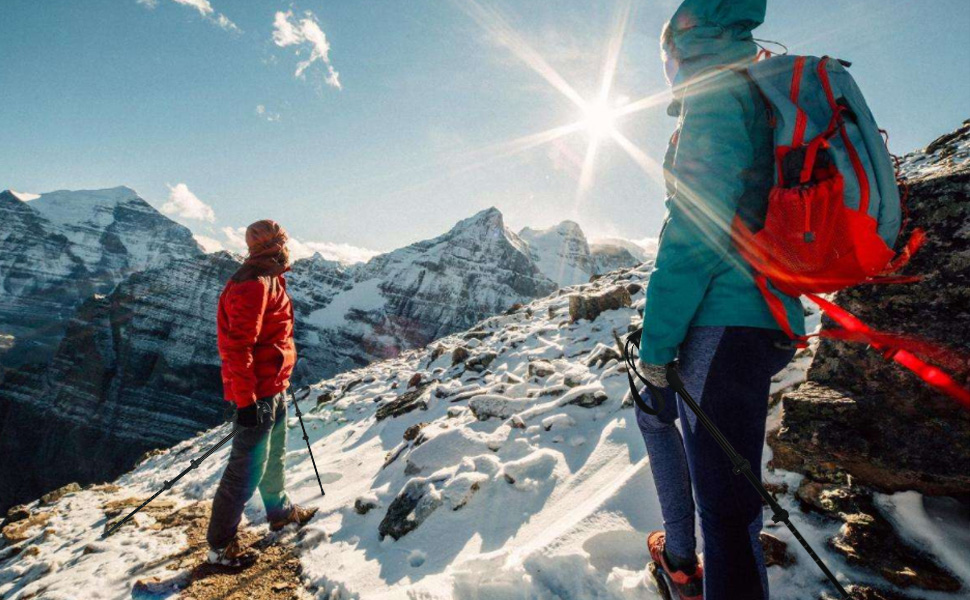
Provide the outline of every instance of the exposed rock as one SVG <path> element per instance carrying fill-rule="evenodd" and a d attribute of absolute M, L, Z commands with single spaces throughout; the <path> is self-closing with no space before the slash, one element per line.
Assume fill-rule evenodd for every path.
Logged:
<path fill-rule="evenodd" d="M 375 416 L 378 421 L 383 420 L 389 417 L 397 417 L 419 408 L 423 409 L 427 409 L 427 401 L 421 398 L 429 384 L 425 383 L 420 385 L 416 388 L 399 396 L 395 399 L 379 407 L 376 412 Z"/>
<path fill-rule="evenodd" d="M 822 339 L 809 373 L 809 382 L 785 395 L 782 427 L 772 442 L 776 464 L 816 474 L 827 466 L 850 473 L 856 481 L 887 492 L 912 489 L 931 495 L 970 496 L 970 411 L 926 385 L 913 374 L 864 346 Z M 901 239 L 905 240 L 914 226 L 928 230 L 927 240 L 901 274 L 923 276 L 919 282 L 904 285 L 858 286 L 836 294 L 835 302 L 875 328 L 913 336 L 967 353 L 970 336 L 970 201 L 970 155 L 945 150 L 970 140 L 970 127 L 966 126 L 931 147 L 933 155 L 917 154 L 908 156 L 903 169 L 910 174 L 908 206 L 911 221 Z M 961 384 L 967 385 L 970 363 L 957 361 L 946 366 Z"/>
<path fill-rule="evenodd" d="M 397 540 L 416 528 L 428 518 L 443 502 L 442 498 L 431 481 L 427 479 L 416 478 L 410 480 L 388 508 L 386 515 L 379 525 L 378 532 L 381 539 L 389 535 Z"/>
<path fill-rule="evenodd" d="M 15 523 L 8 524 L 2 528 L 2 536 L 7 544 L 16 544 L 32 537 L 37 534 L 39 529 L 45 525 L 52 517 L 54 513 L 48 512 L 41 513 L 33 513 L 26 518 Z"/>
<path fill-rule="evenodd" d="M 602 312 L 630 306 L 632 302 L 632 298 L 626 288 L 622 286 L 617 286 L 599 294 L 575 294 L 569 297 L 569 312 L 571 321 L 575 322 L 582 319 L 595 320 Z"/>
<path fill-rule="evenodd" d="M 490 364 L 494 361 L 497 356 L 495 352 L 478 353 L 465 361 L 465 366 L 467 370 L 478 372 L 482 372 L 486 370 Z"/>
<path fill-rule="evenodd" d="M 547 377 L 555 373 L 555 367 L 547 361 L 537 360 L 529 363 L 527 369 L 528 376 L 531 378 L 536 377 L 542 378 Z"/>
<path fill-rule="evenodd" d="M 787 544 L 781 540 L 765 532 L 761 532 L 759 538 L 763 549 L 766 563 L 768 567 L 777 565 L 785 568 L 793 565 L 796 561 L 795 557 L 789 553 Z"/>
<path fill-rule="evenodd" d="M 77 482 L 72 482 L 42 496 L 41 497 L 41 504 L 53 504 L 66 495 L 81 491 L 81 487 Z"/>
<path fill-rule="evenodd" d="M 586 408 L 592 408 L 600 405 L 607 401 L 609 397 L 605 391 L 601 390 L 598 390 L 594 392 L 584 392 L 575 396 L 568 400 L 567 404 L 577 405 Z"/>
<path fill-rule="evenodd" d="M 4 525 L 15 523 L 28 518 L 31 514 L 31 512 L 27 505 L 18 505 L 10 508 L 7 512 L 6 518 L 4 521 Z"/>
<path fill-rule="evenodd" d="M 360 515 L 365 515 L 371 510 L 378 507 L 378 503 L 375 499 L 362 497 L 360 497 L 355 500 L 354 507 L 355 512 Z"/>
<path fill-rule="evenodd" d="M 468 407 L 478 420 L 483 421 L 493 418 L 506 419 L 519 412 L 525 409 L 530 403 L 523 400 L 518 400 L 495 394 L 484 394 L 476 396 L 469 401 Z"/>
<path fill-rule="evenodd" d="M 462 363 L 468 359 L 470 355 L 469 351 L 466 347 L 462 346 L 458 346 L 453 350 L 452 355 L 452 366 L 454 366 Z"/>
<path fill-rule="evenodd" d="M 405 441 L 412 441 L 416 439 L 420 433 L 423 428 L 428 425 L 428 422 L 421 422 L 407 428 L 402 436 Z"/>
<path fill-rule="evenodd" d="M 415 373 L 409 380 L 407 386 L 408 389 L 413 388 L 420 384 L 422 381 L 422 373 Z"/>
<path fill-rule="evenodd" d="M 610 360 L 623 361 L 620 353 L 613 347 L 602 344 L 597 345 L 586 360 L 586 365 L 590 367 L 603 368 Z"/>

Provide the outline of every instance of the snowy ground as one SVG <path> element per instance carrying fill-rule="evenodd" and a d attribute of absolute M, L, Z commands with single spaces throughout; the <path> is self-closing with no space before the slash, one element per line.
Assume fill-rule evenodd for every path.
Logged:
<path fill-rule="evenodd" d="M 649 266 L 612 275 L 534 302 L 510 315 L 489 318 L 471 332 L 450 336 L 423 349 L 321 382 L 301 404 L 327 495 L 321 499 L 302 438 L 290 432 L 287 484 L 295 501 L 320 507 L 320 513 L 297 543 L 307 590 L 317 598 L 509 600 L 582 599 L 653 599 L 657 592 L 643 583 L 646 531 L 660 527 L 661 517 L 642 443 L 631 408 L 623 405 L 628 381 L 614 356 L 614 331 L 622 335 L 638 321 L 644 293 L 636 290 L 631 307 L 602 313 L 597 319 L 570 324 L 567 304 L 572 293 L 590 294 L 646 281 Z M 109 501 L 149 495 L 230 430 L 224 425 L 152 458 L 115 482 L 119 488 L 87 489 L 35 510 L 52 516 L 32 529 L 18 556 L 0 562 L 0 597 L 14 599 L 130 598 L 135 580 L 173 575 L 166 566 L 185 541 L 181 530 L 160 528 L 150 513 L 103 542 L 98 538 L 106 522 L 102 506 Z M 968 527 L 949 528 L 927 513 L 918 494 L 899 494 L 879 500 L 905 535 L 935 553 L 966 581 L 970 575 L 965 562 Z M 815 599 L 827 588 L 821 576 L 785 530 L 769 527 L 768 531 L 787 542 L 799 561 L 794 567 L 769 569 L 773 600 Z M 823 543 L 836 526 L 799 511 L 791 496 L 781 498 L 808 539 L 845 582 L 876 581 L 850 568 Z M 182 506 L 210 498 L 228 454 L 225 448 L 208 459 L 163 498 Z M 421 497 L 412 513 L 396 525 L 425 519 L 400 539 L 378 536 L 379 524 L 405 486 Z M 404 394 L 415 373 L 424 381 L 411 412 L 377 421 L 376 412 Z M 776 389 L 802 380 L 811 358 L 806 354 L 777 379 Z M 246 509 L 251 528 L 267 529 L 257 500 Z M 798 475 L 775 471 L 767 479 L 797 487 Z M 468 360 L 452 366 L 452 352 L 461 346 L 469 352 Z M 377 505 L 364 515 L 354 510 L 355 503 Z M 428 423 L 416 436 L 406 430 L 420 423 Z M 919 598 L 956 598 L 920 592 Z M 778 422 L 780 408 L 773 409 L 770 426 Z M 482 373 L 465 367 L 477 364 L 487 364 Z M 0 559 L 13 550 L 0 547 Z M 333 398 L 315 407 L 317 398 Z"/>

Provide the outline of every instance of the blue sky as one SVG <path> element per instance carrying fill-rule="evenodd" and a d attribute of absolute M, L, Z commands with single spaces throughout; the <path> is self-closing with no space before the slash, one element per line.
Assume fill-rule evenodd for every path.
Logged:
<path fill-rule="evenodd" d="M 640 163 L 659 161 L 674 124 L 662 101 L 620 119 L 615 125 L 640 155 L 639 162 L 613 140 L 603 138 L 585 176 L 581 176 L 591 135 L 585 128 L 533 148 L 516 140 L 582 119 L 582 110 L 548 80 L 560 77 L 583 99 L 594 99 L 625 2 L 461 0 L 276 1 L 262 0 L 4 0 L 0 5 L 0 187 L 32 192 L 128 185 L 199 233 L 232 245 L 225 231 L 264 217 L 276 218 L 312 248 L 387 250 L 441 233 L 462 218 L 493 204 L 502 210 L 512 228 L 548 226 L 566 218 L 578 221 L 591 237 L 621 236 L 634 239 L 657 235 L 663 214 L 661 187 Z M 774 0 L 758 36 L 785 42 L 796 53 L 829 54 L 853 61 L 852 70 L 898 154 L 921 146 L 970 117 L 970 2 L 963 0 L 898 1 L 894 0 Z M 665 87 L 657 50 L 657 33 L 678 2 L 632 0 L 609 100 L 613 105 L 663 93 Z"/>

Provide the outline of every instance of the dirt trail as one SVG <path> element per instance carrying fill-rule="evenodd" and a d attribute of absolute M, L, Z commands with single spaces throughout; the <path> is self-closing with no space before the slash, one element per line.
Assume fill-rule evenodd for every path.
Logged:
<path fill-rule="evenodd" d="M 184 528 L 189 543 L 184 549 L 159 561 L 166 564 L 166 568 L 173 571 L 172 576 L 164 579 L 156 577 L 138 582 L 133 586 L 132 597 L 136 600 L 157 600 L 161 598 L 179 598 L 186 600 L 303 600 L 311 597 L 304 587 L 301 577 L 301 564 L 292 547 L 291 533 L 268 533 L 262 536 L 248 530 L 241 531 L 242 546 L 256 548 L 260 552 L 255 563 L 247 568 L 238 569 L 209 565 L 204 562 L 208 548 L 205 536 L 211 506 L 210 502 L 199 502 L 156 516 L 156 528 Z"/>

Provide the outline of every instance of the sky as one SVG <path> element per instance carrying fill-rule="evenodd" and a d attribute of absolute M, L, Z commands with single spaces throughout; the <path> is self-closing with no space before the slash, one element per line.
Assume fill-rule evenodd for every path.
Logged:
<path fill-rule="evenodd" d="M 239 228 L 262 217 L 279 220 L 306 249 L 355 260 L 443 233 L 459 220 L 492 205 L 502 210 L 510 228 L 548 227 L 568 218 L 579 223 L 590 238 L 657 236 L 663 217 L 663 195 L 656 168 L 676 121 L 664 113 L 668 98 L 658 53 L 658 31 L 679 3 L 669 0 L 543 0 L 386 0 L 286 2 L 259 0 L 1 0 L 0 11 L 0 186 L 31 193 L 125 185 L 192 230 L 210 247 L 239 245 Z M 880 125 L 889 130 L 892 150 L 901 154 L 922 146 L 970 117 L 970 3 L 966 0 L 769 0 L 767 20 L 755 36 L 785 42 L 793 52 L 846 58 Z M 614 120 L 612 136 L 601 114 L 621 106 L 638 108 Z"/>

